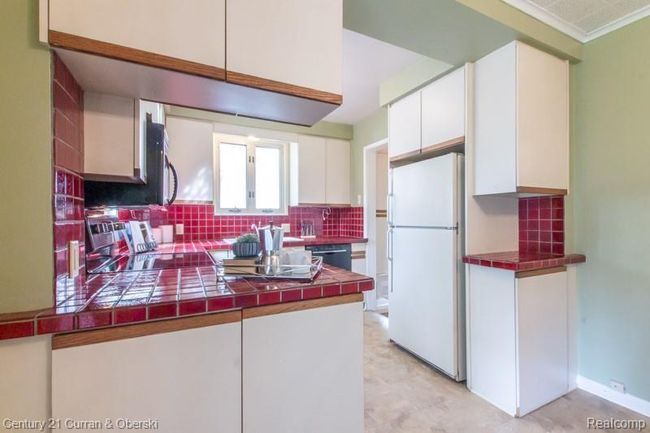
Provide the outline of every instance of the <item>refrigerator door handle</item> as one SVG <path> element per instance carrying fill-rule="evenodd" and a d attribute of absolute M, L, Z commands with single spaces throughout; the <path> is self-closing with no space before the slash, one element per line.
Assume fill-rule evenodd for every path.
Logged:
<path fill-rule="evenodd" d="M 391 263 L 393 259 L 392 254 L 392 236 L 393 230 L 391 227 L 387 232 L 387 260 Z"/>
<path fill-rule="evenodd" d="M 391 193 L 387 195 L 387 222 L 389 226 L 393 226 L 393 203 L 394 195 Z"/>
<path fill-rule="evenodd" d="M 387 232 L 387 257 L 389 269 L 389 274 L 390 278 L 389 285 L 391 294 L 393 291 L 393 229 L 389 228 Z"/>

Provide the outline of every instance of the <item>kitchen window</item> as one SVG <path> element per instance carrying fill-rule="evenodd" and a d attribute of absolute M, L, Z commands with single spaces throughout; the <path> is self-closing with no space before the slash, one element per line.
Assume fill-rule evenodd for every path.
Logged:
<path fill-rule="evenodd" d="M 288 175 L 287 171 L 288 143 L 275 140 L 267 140 L 251 137 L 215 134 L 214 139 L 214 150 L 215 214 L 222 215 L 236 215 L 240 214 L 251 215 L 287 214 L 288 190 Z"/>

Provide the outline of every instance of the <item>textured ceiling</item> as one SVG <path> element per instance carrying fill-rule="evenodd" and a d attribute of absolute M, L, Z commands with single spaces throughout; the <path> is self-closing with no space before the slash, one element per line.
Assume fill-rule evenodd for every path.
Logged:
<path fill-rule="evenodd" d="M 641 18 L 650 15 L 650 0 L 504 0 L 505 2 L 582 41 L 587 41 Z"/>

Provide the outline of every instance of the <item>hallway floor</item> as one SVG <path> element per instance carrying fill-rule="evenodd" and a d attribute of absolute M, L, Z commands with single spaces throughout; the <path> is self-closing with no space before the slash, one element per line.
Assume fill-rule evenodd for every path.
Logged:
<path fill-rule="evenodd" d="M 365 408 L 365 433 L 509 433 L 578 432 L 595 431 L 587 429 L 587 418 L 606 419 L 644 419 L 641 415 L 608 402 L 579 389 L 520 419 L 511 417 L 467 390 L 464 383 L 459 384 L 442 375 L 388 341 L 388 317 L 367 311 L 364 318 Z M 649 426 L 650 419 L 645 418 Z"/>

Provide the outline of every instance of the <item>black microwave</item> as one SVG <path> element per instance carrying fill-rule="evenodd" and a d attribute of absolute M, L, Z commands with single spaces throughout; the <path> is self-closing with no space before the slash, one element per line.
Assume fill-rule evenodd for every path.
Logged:
<path fill-rule="evenodd" d="M 84 181 L 85 207 L 114 206 L 135 206 L 158 205 L 170 205 L 175 199 L 178 186 L 178 178 L 174 166 L 169 162 L 167 154 L 169 143 L 164 124 L 153 123 L 148 115 L 146 130 L 146 183 L 131 183 L 96 181 Z"/>

